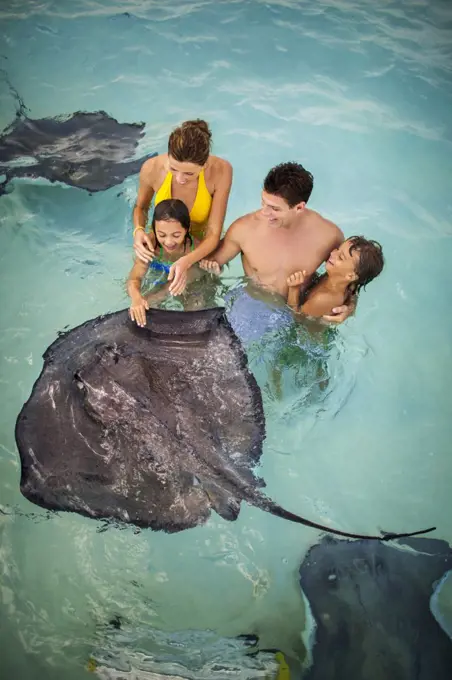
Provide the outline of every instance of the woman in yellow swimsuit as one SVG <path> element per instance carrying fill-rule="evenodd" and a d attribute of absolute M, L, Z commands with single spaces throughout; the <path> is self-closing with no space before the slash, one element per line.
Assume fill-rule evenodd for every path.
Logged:
<path fill-rule="evenodd" d="M 138 196 L 133 214 L 134 230 L 134 247 L 137 257 L 144 262 L 150 262 L 155 255 L 153 243 L 146 229 L 148 211 L 153 197 L 156 205 L 163 200 L 174 198 L 182 200 L 190 211 L 191 234 L 201 241 L 195 249 L 182 257 L 172 265 L 167 279 L 171 282 L 169 290 L 172 295 L 179 295 L 185 290 L 188 269 L 194 264 L 206 257 L 215 250 L 219 243 L 232 181 L 232 168 L 229 162 L 211 154 L 211 133 L 208 125 L 204 120 L 185 121 L 171 133 L 168 143 L 168 153 L 159 155 L 150 159 L 143 164 L 140 172 Z"/>

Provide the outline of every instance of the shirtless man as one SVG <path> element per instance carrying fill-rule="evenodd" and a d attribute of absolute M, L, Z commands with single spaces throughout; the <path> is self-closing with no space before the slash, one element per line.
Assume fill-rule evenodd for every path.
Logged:
<path fill-rule="evenodd" d="M 334 224 L 306 206 L 313 188 L 313 176 L 299 164 L 290 162 L 281 164 L 271 169 L 264 181 L 261 209 L 238 219 L 230 226 L 224 238 L 209 260 L 203 260 L 199 265 L 204 269 L 217 272 L 225 264 L 241 253 L 243 267 L 246 275 L 264 289 L 287 298 L 288 289 L 287 278 L 296 271 L 306 271 L 305 286 L 309 285 L 310 280 L 318 268 L 344 240 L 343 232 Z M 354 311 L 354 303 L 332 309 L 330 314 L 322 318 L 327 321 L 341 323 Z"/>

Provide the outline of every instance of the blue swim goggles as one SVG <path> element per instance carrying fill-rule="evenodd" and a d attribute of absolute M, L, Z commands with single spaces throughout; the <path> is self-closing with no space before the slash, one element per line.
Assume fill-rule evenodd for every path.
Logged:
<path fill-rule="evenodd" d="M 156 271 L 164 272 L 168 274 L 169 274 L 171 265 L 161 262 L 157 261 L 153 259 L 150 264 L 149 267 Z"/>

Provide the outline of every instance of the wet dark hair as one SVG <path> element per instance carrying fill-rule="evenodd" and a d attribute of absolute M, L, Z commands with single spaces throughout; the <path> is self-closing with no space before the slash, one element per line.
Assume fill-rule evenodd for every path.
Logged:
<path fill-rule="evenodd" d="M 264 180 L 264 189 L 267 193 L 278 196 L 284 199 L 291 208 L 302 202 L 308 202 L 310 196 L 313 188 L 313 175 L 305 169 L 302 165 L 295 162 L 286 162 L 278 165 L 271 169 Z"/>
<path fill-rule="evenodd" d="M 197 118 L 196 120 L 186 121 L 172 131 L 169 138 L 168 145 L 168 154 L 177 161 L 182 162 L 190 162 L 200 166 L 205 165 L 210 154 L 212 134 L 206 121 Z"/>
<path fill-rule="evenodd" d="M 156 221 L 163 221 L 167 222 L 172 221 L 178 221 L 186 232 L 184 242 L 184 246 L 188 239 L 192 244 L 192 238 L 190 234 L 190 215 L 187 207 L 184 202 L 178 199 L 167 199 L 158 203 L 154 210 L 151 227 L 158 245 L 161 245 L 157 237 L 155 225 Z"/>
<path fill-rule="evenodd" d="M 354 269 L 358 278 L 349 284 L 347 299 L 357 293 L 382 272 L 384 265 L 384 258 L 381 245 L 377 241 L 365 239 L 363 236 L 353 236 L 346 239 L 350 246 L 350 256 L 355 251 L 359 253 L 359 258 Z"/>

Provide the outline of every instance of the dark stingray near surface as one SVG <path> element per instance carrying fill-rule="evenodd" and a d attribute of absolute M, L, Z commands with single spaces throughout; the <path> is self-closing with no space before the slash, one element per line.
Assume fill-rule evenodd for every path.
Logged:
<path fill-rule="evenodd" d="M 149 311 L 146 328 L 138 328 L 128 318 L 127 310 L 89 321 L 61 336 L 45 353 L 43 370 L 17 420 L 16 437 L 22 464 L 21 491 L 30 500 L 46 508 L 75 511 L 93 517 L 111 518 L 172 532 L 196 526 L 208 518 L 212 508 L 225 519 L 236 520 L 242 499 L 280 517 L 323 530 L 353 536 L 310 521 L 288 512 L 262 494 L 257 487 L 264 485 L 252 472 L 262 454 L 265 426 L 260 390 L 248 367 L 245 353 L 220 308 L 195 312 Z"/>
<path fill-rule="evenodd" d="M 99 642 L 91 657 L 91 666 L 97 676 L 105 680 L 201 680 L 276 680 L 280 677 L 278 671 L 279 663 L 274 651 L 260 649 L 259 638 L 255 635 L 241 635 L 235 638 L 223 638 L 211 631 L 189 630 L 174 632 L 169 632 L 146 626 L 129 624 L 116 617 L 110 622 L 110 626 L 98 631 L 97 638 Z"/>
<path fill-rule="evenodd" d="M 6 179 L 0 184 L 0 195 L 5 192 L 8 184 L 12 178 L 44 178 L 52 182 L 60 182 L 92 192 L 101 191 L 122 183 L 128 176 L 138 173 L 143 163 L 150 155 L 133 160 L 139 140 L 143 135 L 144 123 L 120 123 L 103 111 L 91 113 L 78 112 L 66 117 L 59 117 L 33 120 L 25 116 L 22 108 L 15 120 L 0 137 L 0 175 L 5 175 Z"/>
<path fill-rule="evenodd" d="M 452 566 L 452 550 L 445 541 L 432 539 L 408 539 L 395 546 L 375 541 L 345 541 L 327 537 L 310 549 L 300 568 L 300 584 L 309 601 L 316 623 L 315 642 L 313 650 L 313 664 L 302 680 L 448 680 L 452 675 L 452 642 L 433 616 L 429 604 L 436 583 Z"/>

